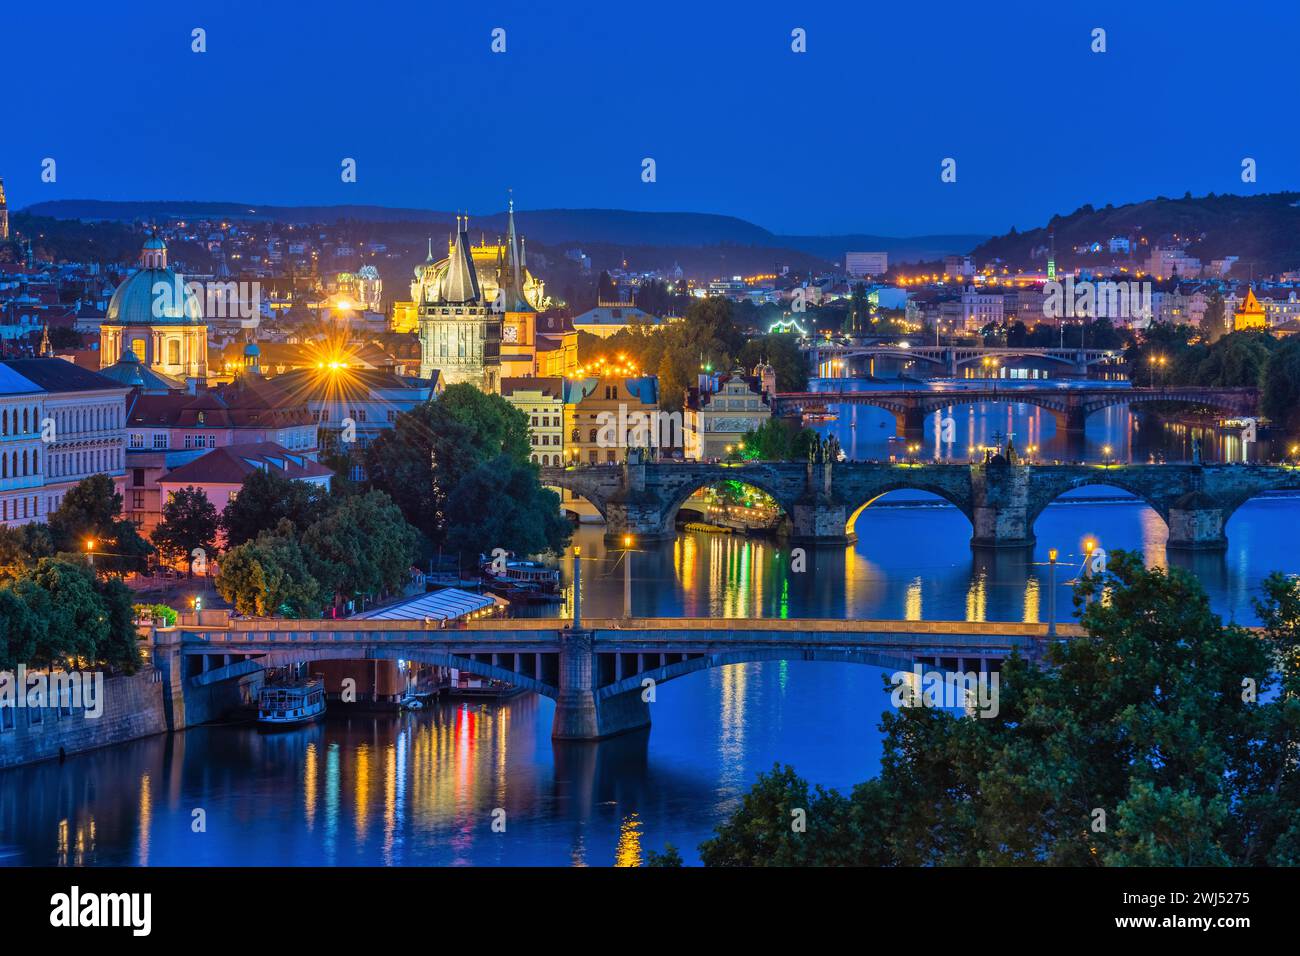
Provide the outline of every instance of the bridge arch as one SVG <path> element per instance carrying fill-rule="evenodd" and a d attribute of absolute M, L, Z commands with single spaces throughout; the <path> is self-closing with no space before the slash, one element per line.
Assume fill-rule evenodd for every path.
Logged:
<path fill-rule="evenodd" d="M 1127 480 L 1121 475 L 1109 470 L 1099 470 L 1096 474 L 1075 477 L 1069 480 L 1037 486 L 1031 494 L 1026 516 L 1026 526 L 1032 531 L 1037 520 L 1049 505 L 1057 501 L 1070 492 L 1089 487 L 1107 487 L 1127 493 L 1152 509 L 1168 527 L 1170 520 L 1170 507 L 1172 503 L 1169 499 L 1153 495 L 1140 483 Z"/>
<path fill-rule="evenodd" d="M 325 646 L 303 645 L 285 649 L 271 650 L 244 661 L 211 670 L 199 676 L 203 683 L 211 683 L 249 672 L 251 663 L 265 669 L 304 662 L 334 660 L 403 660 L 458 669 L 517 685 L 554 699 L 559 695 L 559 687 L 543 678 L 518 672 L 508 667 L 435 648 L 404 646 L 397 647 L 362 642 L 350 645 L 335 642 Z M 533 657 L 533 652 L 523 652 L 524 656 Z"/>
<path fill-rule="evenodd" d="M 873 488 L 864 496 L 860 493 L 849 499 L 857 504 L 852 504 L 846 523 L 846 534 L 855 534 L 857 521 L 864 511 L 881 498 L 896 491 L 917 491 L 927 493 L 955 506 L 974 527 L 973 509 L 969 499 L 939 484 L 925 481 L 912 481 L 903 479 L 890 482 Z"/>
<path fill-rule="evenodd" d="M 596 699 L 601 700 L 643 690 L 643 680 L 652 679 L 656 685 L 700 671 L 729 665 L 772 661 L 816 661 L 861 664 L 895 670 L 910 670 L 914 664 L 914 658 L 884 651 L 824 648 L 793 650 L 789 648 L 774 647 L 718 652 L 694 657 L 645 670 L 600 687 L 595 690 Z"/>
<path fill-rule="evenodd" d="M 1217 499 L 1220 505 L 1223 524 L 1226 530 L 1228 522 L 1243 505 L 1272 491 L 1300 491 L 1300 470 L 1289 469 L 1283 474 L 1271 481 L 1258 483 L 1229 495 L 1220 494 Z"/>
<path fill-rule="evenodd" d="M 787 493 L 775 476 L 767 475 L 760 469 L 747 468 L 743 471 L 719 468 L 716 472 L 695 476 L 676 487 L 668 497 L 664 507 L 663 528 L 674 529 L 678 513 L 684 504 L 699 490 L 732 481 L 761 491 L 776 502 L 783 515 L 790 515 L 793 502 L 787 500 Z"/>

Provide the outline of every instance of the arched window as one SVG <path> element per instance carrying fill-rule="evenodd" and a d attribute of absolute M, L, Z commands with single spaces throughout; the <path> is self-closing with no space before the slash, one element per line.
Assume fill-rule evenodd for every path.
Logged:
<path fill-rule="evenodd" d="M 179 365 L 181 361 L 180 354 L 180 341 L 177 339 L 170 339 L 167 344 L 168 350 L 168 364 L 173 365 Z"/>

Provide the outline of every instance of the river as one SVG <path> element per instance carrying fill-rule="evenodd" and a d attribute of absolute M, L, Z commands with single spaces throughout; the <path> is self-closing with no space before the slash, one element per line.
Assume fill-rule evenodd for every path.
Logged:
<path fill-rule="evenodd" d="M 875 774 L 880 756 L 879 717 L 888 706 L 881 669 L 852 664 L 777 662 L 706 670 L 660 686 L 649 731 L 594 745 L 551 743 L 552 702 L 527 694 L 502 703 L 448 703 L 396 716 L 331 716 L 315 727 L 267 736 L 241 726 L 209 726 L 112 747 L 54 762 L 0 772 L 0 864 L 264 865 L 637 865 L 649 850 L 673 842 L 688 860 L 761 771 L 786 762 L 813 782 L 844 789 Z M 849 548 L 812 550 L 806 573 L 789 574 L 788 553 L 762 539 L 687 533 L 660 545 L 642 545 L 631 556 L 634 615 L 1046 620 L 1048 547 L 1061 550 L 1057 606 L 1068 615 L 1070 582 L 1082 560 L 1082 540 L 1092 536 L 1106 549 L 1138 549 L 1150 564 L 1167 564 L 1164 524 L 1150 507 L 1091 487 L 1050 506 L 1037 522 L 1034 554 L 973 554 L 968 521 L 954 508 L 924 495 L 894 492 L 869 507 L 857 521 L 858 542 Z M 1198 576 L 1223 617 L 1248 622 L 1261 579 L 1272 570 L 1300 572 L 1293 531 L 1300 519 L 1300 497 L 1286 496 L 1250 500 L 1229 521 L 1227 553 L 1171 558 Z M 1094 415 L 1086 435 L 1090 458 L 1108 444 L 1120 460 L 1185 460 L 1191 449 L 1188 429 L 1136 421 L 1121 407 Z M 583 526 L 573 540 L 584 549 L 584 612 L 593 616 L 622 614 L 623 572 L 619 553 L 606 550 L 599 527 Z M 958 413 L 960 450 L 1011 433 L 1046 450 L 1055 439 L 1034 408 L 994 406 Z M 890 447 L 870 408 L 825 424 L 856 458 L 886 458 Z M 1204 436 L 1206 460 L 1241 460 L 1236 436 Z"/>

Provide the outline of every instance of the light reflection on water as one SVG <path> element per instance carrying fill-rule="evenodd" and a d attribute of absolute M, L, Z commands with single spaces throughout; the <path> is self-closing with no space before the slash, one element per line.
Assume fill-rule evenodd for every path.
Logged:
<path fill-rule="evenodd" d="M 552 701 L 527 694 L 502 703 L 445 704 L 402 715 L 330 715 L 322 724 L 285 734 L 261 735 L 249 728 L 216 726 L 114 746 L 68 759 L 0 772 L 0 863 L 60 865 L 634 865 L 672 841 L 688 860 L 761 771 L 788 762 L 812 782 L 844 789 L 875 774 L 880 758 L 879 715 L 889 706 L 880 669 L 861 665 L 787 661 L 706 670 L 658 687 L 651 730 L 595 745 L 551 742 Z M 791 572 L 789 549 L 769 540 L 691 533 L 661 544 L 640 544 L 632 557 L 633 613 L 639 616 L 1020 620 L 1042 620 L 1050 606 L 1047 549 L 1061 550 L 1055 604 L 1063 619 L 1071 612 L 1070 582 L 1082 563 L 1084 538 L 1095 537 L 1106 550 L 1137 549 L 1149 565 L 1175 564 L 1196 574 L 1224 618 L 1251 622 L 1261 579 L 1273 569 L 1300 573 L 1294 538 L 1300 506 L 1298 497 L 1260 497 L 1244 504 L 1227 525 L 1227 553 L 1167 553 L 1165 523 L 1137 500 L 1096 500 L 1109 489 L 1090 486 L 1049 506 L 1037 521 L 1033 553 L 971 551 L 970 524 L 956 508 L 915 493 L 893 492 L 862 511 L 850 548 L 809 548 L 806 572 Z M 1088 449 L 1109 443 L 1137 461 L 1159 453 L 1172 461 L 1190 456 L 1188 430 L 1136 426 L 1124 409 L 1109 409 L 1089 420 Z M 582 526 L 573 541 L 583 549 L 583 605 L 590 617 L 617 617 L 623 610 L 623 568 L 598 527 Z M 1012 432 L 1052 454 L 1052 422 L 1035 409 L 968 413 L 959 408 L 957 447 Z M 829 425 L 858 457 L 888 457 L 871 409 L 859 408 L 857 430 L 844 418 Z M 1234 454 L 1227 440 L 1206 450 L 1206 460 Z M 207 832 L 194 832 L 195 810 L 203 810 Z M 505 832 L 493 831 L 496 810 L 504 811 Z"/>

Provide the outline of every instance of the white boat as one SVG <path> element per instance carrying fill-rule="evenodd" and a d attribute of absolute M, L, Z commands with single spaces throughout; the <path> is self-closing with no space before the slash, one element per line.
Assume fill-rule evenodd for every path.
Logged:
<path fill-rule="evenodd" d="M 265 729 L 278 729 L 295 727 L 307 724 L 322 716 L 325 711 L 325 693 L 323 680 L 318 677 L 309 680 L 269 685 L 264 686 L 259 694 L 257 723 L 259 727 Z"/>

